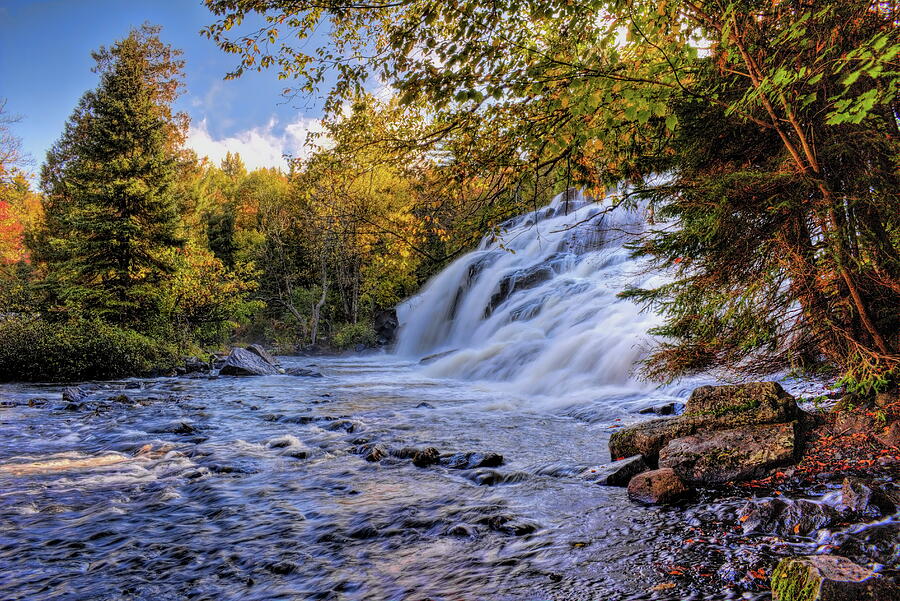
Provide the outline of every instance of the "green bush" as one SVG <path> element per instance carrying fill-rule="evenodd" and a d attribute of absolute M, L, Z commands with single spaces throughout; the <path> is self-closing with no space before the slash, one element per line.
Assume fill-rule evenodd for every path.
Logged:
<path fill-rule="evenodd" d="M 332 342 L 336 347 L 344 349 L 353 347 L 359 344 L 371 345 L 375 343 L 376 339 L 376 334 L 371 324 L 367 323 L 359 322 L 355 324 L 349 323 L 338 326 L 332 338 Z"/>
<path fill-rule="evenodd" d="M 37 316 L 17 316 L 0 317 L 0 381 L 69 381 L 116 378 L 146 374 L 154 370 L 171 368 L 177 362 L 177 354 L 171 345 L 157 341 L 133 331 L 113 326 L 97 320 L 80 319 L 56 323 Z"/>

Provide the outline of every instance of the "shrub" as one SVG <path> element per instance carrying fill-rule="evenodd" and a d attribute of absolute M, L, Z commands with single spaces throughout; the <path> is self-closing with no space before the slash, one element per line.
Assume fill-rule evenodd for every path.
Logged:
<path fill-rule="evenodd" d="M 155 369 L 166 369 L 175 365 L 178 356 L 174 348 L 133 331 L 113 326 L 97 320 L 80 319 L 56 323 L 37 316 L 15 315 L 0 319 L 0 381 L 69 381 L 114 378 L 147 374 Z"/>
<path fill-rule="evenodd" d="M 336 329 L 331 342 L 338 348 L 350 348 L 359 344 L 371 345 L 375 343 L 376 339 L 376 334 L 371 324 L 367 323 L 359 322 L 355 324 L 350 323 L 341 325 Z"/>

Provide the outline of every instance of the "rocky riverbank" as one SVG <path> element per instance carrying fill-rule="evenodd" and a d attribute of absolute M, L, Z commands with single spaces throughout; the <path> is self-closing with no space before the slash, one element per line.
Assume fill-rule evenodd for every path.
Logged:
<path fill-rule="evenodd" d="M 757 565 L 747 573 L 761 581 L 770 575 L 773 598 L 784 601 L 843 600 L 884 600 L 900 598 L 900 524 L 890 519 L 900 508 L 900 487 L 897 482 L 900 463 L 900 397 L 882 393 L 872 407 L 854 406 L 845 398 L 833 412 L 801 410 L 796 399 L 772 381 L 733 386 L 705 386 L 695 389 L 681 414 L 637 423 L 614 432 L 609 440 L 610 456 L 617 460 L 601 469 L 601 484 L 627 486 L 629 499 L 644 504 L 688 503 L 703 494 L 749 495 L 734 524 L 723 523 L 722 535 L 730 526 L 748 536 L 757 534 L 775 538 L 804 537 L 822 542 L 814 556 L 787 558 L 776 565 Z M 872 529 L 872 544 L 864 548 L 843 548 L 852 558 L 826 552 L 843 549 L 832 541 L 833 530 Z"/>

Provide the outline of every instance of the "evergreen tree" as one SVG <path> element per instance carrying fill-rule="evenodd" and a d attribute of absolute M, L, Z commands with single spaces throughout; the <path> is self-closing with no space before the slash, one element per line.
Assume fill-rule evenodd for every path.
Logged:
<path fill-rule="evenodd" d="M 178 151 L 183 124 L 168 106 L 178 93 L 182 64 L 176 51 L 161 43 L 157 35 L 160 28 L 144 26 L 109 48 L 94 53 L 100 80 L 98 88 L 85 94 L 70 119 L 60 140 L 52 147 L 42 171 L 41 186 L 45 194 L 45 228 L 30 242 L 36 259 L 46 264 L 48 289 L 58 309 L 70 314 L 97 316 L 111 322 L 146 331 L 150 329 L 163 304 L 161 284 L 172 277 L 181 240 L 174 183 L 178 173 Z"/>

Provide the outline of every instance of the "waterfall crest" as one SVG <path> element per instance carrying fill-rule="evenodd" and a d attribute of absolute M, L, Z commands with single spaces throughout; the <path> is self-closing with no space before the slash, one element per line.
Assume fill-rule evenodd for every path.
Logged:
<path fill-rule="evenodd" d="M 400 324 L 396 353 L 413 358 L 447 352 L 425 368 L 429 376 L 500 382 L 519 393 L 560 397 L 590 394 L 593 398 L 645 392 L 651 387 L 634 379 L 634 365 L 648 349 L 647 330 L 657 324 L 660 318 L 616 296 L 629 285 L 652 286 L 662 282 L 662 276 L 647 271 L 646 262 L 633 259 L 623 245 L 646 228 L 645 210 L 611 209 L 610 201 L 594 202 L 575 190 L 557 196 L 550 205 L 512 219 L 502 225 L 502 239 L 484 238 L 478 249 L 456 260 L 427 284 L 420 293 L 398 308 Z"/>

